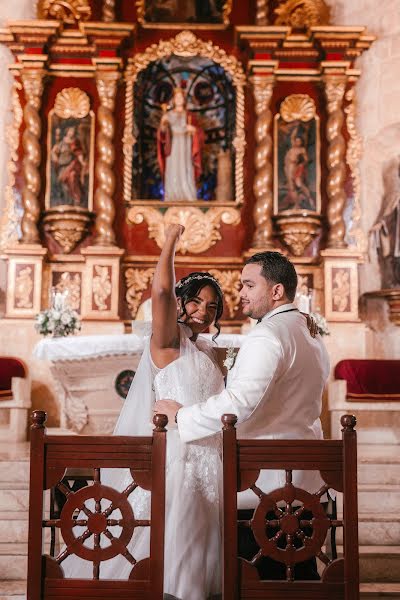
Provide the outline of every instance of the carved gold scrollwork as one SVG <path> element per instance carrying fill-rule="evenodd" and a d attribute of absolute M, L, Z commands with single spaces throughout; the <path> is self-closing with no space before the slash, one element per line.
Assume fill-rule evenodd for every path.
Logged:
<path fill-rule="evenodd" d="M 131 185 L 132 151 L 130 144 L 133 138 L 133 113 L 134 109 L 133 88 L 140 72 L 148 67 L 151 62 L 173 55 L 185 57 L 198 56 L 206 57 L 220 65 L 229 74 L 236 89 L 236 126 L 235 137 L 232 144 L 235 149 L 235 180 L 236 204 L 243 204 L 244 196 L 243 185 L 244 181 L 243 172 L 243 163 L 245 146 L 244 113 L 244 87 L 246 80 L 244 72 L 240 63 L 234 56 L 229 55 L 221 48 L 213 45 L 211 41 L 206 42 L 198 38 L 190 31 L 181 31 L 176 37 L 166 41 L 162 40 L 157 44 L 152 45 L 146 49 L 144 53 L 135 55 L 129 62 L 126 72 L 127 91 L 126 96 L 126 120 L 123 140 L 124 164 L 124 198 L 127 203 L 131 200 Z"/>
<path fill-rule="evenodd" d="M 311 215 L 302 216 L 301 213 L 295 214 L 289 214 L 289 210 L 287 213 L 283 213 L 276 218 L 276 221 L 279 228 L 282 240 L 290 250 L 291 253 L 295 256 L 302 256 L 306 248 L 318 234 L 320 229 L 320 216 L 309 216 Z"/>
<path fill-rule="evenodd" d="M 22 137 L 22 141 L 24 152 L 23 167 L 24 179 L 24 184 L 22 196 L 23 200 L 24 212 L 21 225 L 22 231 L 22 237 L 21 241 L 24 243 L 38 243 L 40 240 L 37 225 L 40 213 L 40 207 L 38 197 L 40 189 L 40 175 L 39 168 L 41 161 L 41 147 L 40 143 L 41 129 L 41 121 L 39 113 L 43 88 L 43 81 L 44 71 L 37 69 L 24 69 L 21 76 L 26 100 L 24 111 L 24 115 L 25 129 Z"/>
<path fill-rule="evenodd" d="M 111 268 L 109 265 L 104 265 L 96 264 L 94 267 L 94 274 L 92 282 L 92 301 L 96 311 L 105 311 L 110 310 L 110 303 L 112 291 Z"/>
<path fill-rule="evenodd" d="M 133 319 L 136 315 L 142 298 L 143 293 L 147 288 L 152 280 L 155 270 L 154 268 L 143 269 L 130 267 L 125 272 L 125 278 L 127 291 L 125 297 Z"/>
<path fill-rule="evenodd" d="M 61 276 L 58 282 L 55 286 L 56 291 L 61 292 L 67 292 L 67 305 L 72 309 L 78 311 L 80 310 L 81 300 L 81 295 L 82 277 L 81 273 L 77 272 L 72 273 L 68 271 L 64 271 Z"/>
<path fill-rule="evenodd" d="M 171 207 L 162 215 L 156 208 L 137 206 L 128 209 L 128 221 L 134 224 L 139 224 L 145 221 L 148 225 L 149 237 L 154 240 L 161 249 L 165 242 L 165 231 L 170 224 L 183 224 L 185 228 L 176 249 L 183 254 L 189 252 L 197 254 L 205 251 L 221 239 L 220 228 L 221 222 L 230 225 L 236 225 L 240 223 L 240 214 L 238 210 L 230 207 L 212 208 L 205 212 L 195 207 Z"/>
<path fill-rule="evenodd" d="M 98 110 L 97 116 L 100 130 L 97 136 L 97 147 L 99 158 L 96 163 L 97 188 L 95 195 L 96 229 L 95 245 L 115 246 L 115 235 L 112 227 L 115 216 L 115 209 L 113 201 L 113 196 L 115 188 L 115 178 L 113 170 L 115 155 L 113 141 L 115 126 L 114 111 L 117 82 L 120 76 L 119 72 L 97 73 L 96 82 L 101 104 Z"/>
<path fill-rule="evenodd" d="M 57 94 L 54 105 L 54 111 L 57 116 L 63 119 L 67 119 L 72 117 L 77 118 L 83 118 L 89 114 L 90 108 L 90 100 L 87 94 L 79 88 L 65 88 Z"/>
<path fill-rule="evenodd" d="M 241 288 L 241 270 L 226 270 L 210 269 L 209 271 L 219 282 L 224 293 L 224 299 L 225 303 L 228 308 L 230 317 L 233 318 L 239 306 L 240 301 L 240 297 L 239 293 Z"/>
<path fill-rule="evenodd" d="M 276 17 L 274 25 L 287 25 L 297 29 L 302 28 L 308 28 L 312 26 L 329 24 L 330 16 L 330 9 L 324 0 L 284 0 L 275 10 Z"/>
<path fill-rule="evenodd" d="M 269 77 L 260 77 L 254 76 L 252 80 L 255 103 L 255 109 L 257 117 L 255 128 L 255 134 L 256 146 L 254 160 L 256 173 L 253 186 L 256 202 L 253 213 L 255 228 L 252 247 L 263 249 L 273 248 L 273 227 L 271 218 L 273 209 L 272 170 L 271 158 L 272 154 L 272 138 L 270 132 L 272 114 L 269 107 L 274 85 L 273 78 Z"/>
<path fill-rule="evenodd" d="M 280 107 L 280 116 L 287 122 L 291 122 L 295 120 L 306 122 L 314 118 L 316 114 L 316 106 L 314 100 L 306 94 L 292 94 L 284 99 Z"/>
<path fill-rule="evenodd" d="M 17 242 L 18 236 L 18 232 L 19 218 L 16 205 L 16 201 L 14 193 L 15 175 L 17 168 L 19 140 L 19 130 L 22 123 L 23 113 L 19 99 L 18 89 L 23 88 L 19 82 L 14 81 L 12 92 L 12 121 L 6 128 L 5 137 L 10 149 L 10 157 L 7 163 L 8 181 L 5 190 L 5 205 L 4 209 L 0 214 L 0 251 L 2 251 L 11 244 Z"/>
<path fill-rule="evenodd" d="M 32 308 L 33 302 L 32 294 L 34 287 L 33 270 L 32 266 L 27 265 L 23 268 L 19 270 L 17 275 L 15 279 L 15 306 L 18 308 Z"/>
<path fill-rule="evenodd" d="M 329 200 L 327 211 L 329 226 L 328 243 L 328 247 L 333 248 L 342 248 L 346 246 L 344 239 L 345 235 L 345 225 L 343 217 L 343 212 L 346 200 L 346 195 L 344 191 L 344 183 L 346 174 L 345 159 L 345 141 L 341 132 L 343 125 L 344 117 L 342 105 L 345 89 L 346 82 L 344 77 L 326 76 L 324 81 L 327 99 L 328 117 L 327 127 L 326 131 L 329 144 L 327 156 L 327 164 L 329 170 L 327 184 L 327 192 Z"/>
<path fill-rule="evenodd" d="M 89 0 L 39 0 L 37 10 L 39 19 L 55 19 L 72 24 L 81 20 L 88 20 L 91 16 L 91 9 Z"/>
<path fill-rule="evenodd" d="M 333 310 L 340 312 L 348 311 L 350 303 L 351 298 L 350 293 L 350 273 L 349 269 L 344 268 L 342 269 L 335 269 L 333 280 L 332 291 L 332 296 Z"/>
<path fill-rule="evenodd" d="M 43 226 L 45 231 L 51 235 L 54 239 L 62 248 L 65 253 L 70 253 L 85 236 L 89 231 L 92 219 L 92 215 L 88 210 L 77 207 L 70 208 L 62 206 L 46 210 L 43 220 Z"/>
<path fill-rule="evenodd" d="M 346 160 L 349 166 L 353 183 L 354 202 L 351 217 L 351 226 L 348 232 L 349 248 L 355 248 L 363 253 L 367 251 L 368 241 L 365 233 L 360 225 L 361 217 L 361 206 L 360 202 L 361 188 L 359 162 L 362 155 L 362 137 L 357 133 L 356 122 L 356 101 L 355 88 L 353 87 L 347 91 L 345 98 L 349 103 L 345 109 L 346 117 L 346 125 L 350 138 L 347 145 Z"/>

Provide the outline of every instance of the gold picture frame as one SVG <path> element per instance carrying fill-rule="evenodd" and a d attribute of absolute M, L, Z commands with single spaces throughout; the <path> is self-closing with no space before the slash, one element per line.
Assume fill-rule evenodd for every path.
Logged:
<path fill-rule="evenodd" d="M 90 107 L 90 100 L 86 93 L 78 88 L 65 88 L 57 95 L 53 109 L 49 111 L 48 120 L 45 206 L 46 210 L 65 207 L 70 209 L 93 211 L 95 117 Z"/>
<path fill-rule="evenodd" d="M 174 39 L 164 40 L 147 48 L 145 52 L 129 59 L 125 75 L 126 88 L 125 107 L 125 126 L 123 138 L 124 170 L 124 201 L 128 207 L 137 206 L 161 208 L 165 209 L 171 206 L 184 206 L 193 205 L 193 202 L 168 202 L 168 204 L 161 200 L 132 199 L 132 168 L 133 146 L 136 141 L 134 131 L 134 112 L 135 108 L 134 87 L 140 73 L 156 60 L 174 55 L 185 57 L 192 57 L 199 56 L 207 58 L 222 66 L 226 72 L 230 75 L 236 95 L 235 106 L 236 111 L 235 134 L 232 145 L 235 151 L 234 171 L 235 175 L 234 200 L 225 202 L 217 201 L 196 201 L 195 206 L 199 208 L 242 206 L 244 199 L 244 158 L 246 142 L 245 137 L 244 117 L 245 101 L 244 89 L 246 82 L 245 74 L 241 64 L 236 57 L 229 55 L 222 49 L 210 41 L 206 42 L 198 38 L 190 31 L 181 31 Z"/>
<path fill-rule="evenodd" d="M 133 225 L 146 221 L 150 238 L 154 239 L 159 248 L 163 246 L 165 239 L 165 232 L 169 224 L 177 222 L 185 224 L 185 232 L 180 241 L 178 252 L 199 254 L 206 251 L 221 239 L 221 224 L 236 226 L 240 223 L 240 207 L 244 202 L 244 156 L 246 143 L 244 121 L 245 98 L 244 91 L 246 77 L 241 64 L 236 57 L 228 54 L 210 41 L 206 42 L 198 38 L 190 31 L 180 31 L 175 38 L 164 40 L 147 48 L 144 53 L 136 55 L 129 59 L 125 75 L 126 88 L 125 105 L 125 126 L 123 138 L 124 169 L 123 194 L 127 210 L 127 222 Z M 134 122 L 135 100 L 134 87 L 140 73 L 154 61 L 174 55 L 180 57 L 205 57 L 222 66 L 229 75 L 235 90 L 235 126 L 232 144 L 235 154 L 232 167 L 235 173 L 234 186 L 234 199 L 225 201 L 219 200 L 208 201 L 200 200 L 169 201 L 134 198 L 132 165 L 133 161 L 133 147 L 136 141 Z"/>
<path fill-rule="evenodd" d="M 321 188 L 320 145 L 320 119 L 316 112 L 315 102 L 311 97 L 305 94 L 294 94 L 285 98 L 281 105 L 280 110 L 274 117 L 274 215 L 288 214 L 321 215 Z"/>

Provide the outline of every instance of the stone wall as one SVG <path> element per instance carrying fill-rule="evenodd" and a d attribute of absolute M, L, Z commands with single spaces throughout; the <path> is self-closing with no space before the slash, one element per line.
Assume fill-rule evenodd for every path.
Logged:
<path fill-rule="evenodd" d="M 357 65 L 363 72 L 357 87 L 358 109 L 358 130 L 363 140 L 363 156 L 360 167 L 362 188 L 361 192 L 362 224 L 363 230 L 368 234 L 375 223 L 381 210 L 384 194 L 383 172 L 389 163 L 395 161 L 400 162 L 400 13 L 398 0 L 382 0 L 376 3 L 369 0 L 359 0 L 352 2 L 345 0 L 328 0 L 332 11 L 332 24 L 341 25 L 365 25 L 370 33 L 378 37 L 369 51 L 363 54 Z M 400 341 L 399 328 L 389 323 L 387 307 L 384 300 L 373 300 L 363 303 L 363 317 L 374 335 L 370 336 L 370 344 L 365 350 L 367 357 L 400 358 Z M 369 256 L 367 262 L 360 269 L 360 294 L 382 288 L 380 272 L 373 240 L 370 235 Z"/>

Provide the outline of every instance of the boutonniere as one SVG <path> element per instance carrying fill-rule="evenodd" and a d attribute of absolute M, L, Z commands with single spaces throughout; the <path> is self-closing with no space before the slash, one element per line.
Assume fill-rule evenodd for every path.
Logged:
<path fill-rule="evenodd" d="M 230 370 L 233 366 L 234 365 L 237 354 L 237 352 L 233 346 L 227 348 L 225 360 L 223 362 L 224 368 L 225 366 L 227 370 Z"/>

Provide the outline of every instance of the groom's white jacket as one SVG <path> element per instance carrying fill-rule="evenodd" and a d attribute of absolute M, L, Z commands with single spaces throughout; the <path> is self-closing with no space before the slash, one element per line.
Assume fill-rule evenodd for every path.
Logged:
<path fill-rule="evenodd" d="M 323 390 L 329 374 L 329 360 L 327 352 L 320 336 L 311 337 L 304 316 L 297 311 L 289 310 L 295 308 L 292 304 L 285 304 L 268 313 L 247 335 L 237 355 L 235 363 L 228 373 L 226 389 L 203 403 L 181 408 L 178 413 L 178 425 L 181 441 L 189 442 L 206 437 L 221 430 L 221 416 L 225 413 L 234 413 L 238 416 L 237 434 L 239 438 L 266 439 L 322 439 L 322 432 L 320 420 Z M 315 493 L 323 483 L 317 471 L 293 472 L 293 484 Z M 285 484 L 284 471 L 261 471 L 257 484 L 265 493 Z M 258 498 L 250 490 L 239 494 L 239 508 L 254 508 L 258 503 Z"/>

